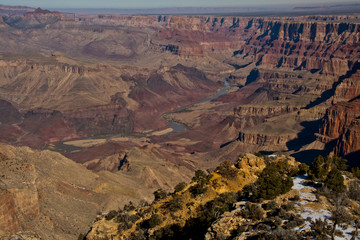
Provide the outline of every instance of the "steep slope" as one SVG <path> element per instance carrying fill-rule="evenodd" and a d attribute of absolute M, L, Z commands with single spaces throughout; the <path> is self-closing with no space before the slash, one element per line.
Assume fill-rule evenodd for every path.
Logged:
<path fill-rule="evenodd" d="M 158 187 L 171 188 L 175 185 L 171 181 L 177 172 L 183 172 L 179 179 L 187 179 L 186 172 L 193 173 L 185 168 L 181 171 L 176 170 L 177 166 L 169 164 L 166 171 L 161 169 L 162 162 L 147 166 L 143 163 L 154 158 L 153 154 L 145 158 L 140 151 L 133 150 L 129 155 L 131 170 L 139 173 L 138 179 L 128 174 L 117 172 L 113 173 L 100 171 L 95 173 L 55 152 L 47 151 L 38 151 L 25 147 L 14 147 L 6 145 L 0 145 L 0 182 L 1 186 L 0 203 L 0 236 L 9 235 L 29 231 L 39 236 L 43 239 L 75 239 L 79 234 L 87 231 L 91 222 L 95 219 L 97 213 L 111 209 L 116 209 L 122 206 L 130 200 L 136 203 L 142 200 L 150 198 L 152 192 Z M 133 154 L 135 159 L 143 159 L 143 162 L 133 162 Z"/>
<path fill-rule="evenodd" d="M 136 214 L 138 216 L 134 225 L 129 219 L 130 227 L 122 230 L 122 225 L 121 220 L 116 220 L 115 215 L 111 217 L 106 216 L 94 223 L 90 232 L 87 234 L 86 239 L 110 238 L 117 239 L 125 239 L 131 237 L 136 231 L 135 224 L 146 228 L 145 223 L 155 214 L 165 220 L 157 224 L 156 229 L 149 231 L 151 236 L 157 230 L 167 226 L 176 225 L 180 228 L 184 226 L 190 219 L 198 217 L 198 209 L 202 206 L 218 197 L 220 193 L 235 192 L 242 189 L 246 184 L 254 182 L 257 178 L 257 175 L 265 168 L 265 164 L 264 160 L 251 154 L 248 154 L 238 160 L 237 166 L 230 169 L 224 168 L 224 173 L 220 170 L 207 177 L 205 173 L 201 171 L 197 171 L 192 183 L 188 186 L 184 185 L 181 189 L 167 197 L 166 194 L 155 200 L 152 205 L 139 209 Z M 231 172 L 236 175 L 221 177 L 227 171 Z M 183 233 L 187 234 L 185 228 Z M 154 193 L 156 198 L 158 196 Z"/>
<path fill-rule="evenodd" d="M 257 157 L 251 154 L 245 154 L 233 165 L 229 162 L 224 162 L 208 175 L 201 171 L 196 171 L 191 183 L 179 183 L 175 188 L 174 192 L 167 193 L 160 189 L 154 192 L 155 200 L 150 206 L 127 206 L 117 211 L 111 211 L 105 216 L 100 216 L 86 235 L 86 239 L 226 239 L 293 239 L 316 238 L 350 239 L 358 234 L 358 219 L 359 195 L 358 180 L 348 172 L 340 172 L 335 165 L 340 163 L 340 158 L 326 158 L 332 169 L 328 168 L 323 173 L 327 177 L 314 183 L 313 172 L 318 164 L 313 164 L 310 168 L 285 156 L 270 158 Z M 346 192 L 348 197 L 344 196 Z"/>
<path fill-rule="evenodd" d="M 2 126 L 4 138 L 11 143 L 22 144 L 38 148 L 47 143 L 66 140 L 71 138 L 111 134 L 130 134 L 134 132 L 146 132 L 163 129 L 167 126 L 160 116 L 163 113 L 181 105 L 202 99 L 218 89 L 221 86 L 203 72 L 191 67 L 187 67 L 180 64 L 172 67 L 166 67 L 153 71 L 137 67 L 106 65 L 77 65 L 75 60 L 69 59 L 57 53 L 50 57 L 46 57 L 38 54 L 25 56 L 25 60 L 16 60 L 17 56 L 3 55 L 4 59 L 1 65 L 4 74 L 0 80 L 0 95 L 20 108 L 24 114 L 19 118 L 10 120 L 17 125 Z M 8 136 L 9 132 L 17 137 Z"/>

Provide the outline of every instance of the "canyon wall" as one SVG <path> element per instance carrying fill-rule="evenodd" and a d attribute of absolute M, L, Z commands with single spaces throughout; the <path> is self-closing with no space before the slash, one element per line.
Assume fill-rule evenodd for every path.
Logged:
<path fill-rule="evenodd" d="M 329 107 L 334 104 L 348 101 L 359 96 L 358 72 L 354 71 L 360 58 L 360 26 L 357 15 L 281 17 L 186 16 L 167 16 L 84 15 L 69 15 L 39 10 L 21 17 L 7 16 L 2 17 L 1 27 L 0 50 L 8 54 L 3 56 L 0 66 L 5 75 L 0 78 L 0 97 L 26 111 L 38 108 L 47 108 L 62 112 L 62 120 L 57 119 L 53 126 L 62 126 L 64 135 L 57 133 L 60 137 L 51 136 L 47 141 L 73 136 L 86 136 L 102 134 L 139 132 L 161 130 L 167 127 L 160 115 L 175 108 L 207 97 L 219 90 L 222 78 L 227 77 L 232 85 L 240 88 L 213 101 L 226 106 L 227 116 L 215 116 L 212 125 L 218 119 L 225 119 L 232 112 L 242 133 L 244 128 L 264 123 L 274 117 L 320 106 Z M 346 112 L 349 108 L 344 108 L 344 115 L 334 107 L 326 115 L 320 128 L 319 135 L 323 142 L 327 143 L 340 137 L 357 117 Z M 12 139 L 29 141 L 22 136 L 23 127 L 8 126 L 7 131 L 11 128 Z M 10 61 L 9 52 L 20 53 L 31 51 L 31 59 Z M 261 136 L 256 133 L 251 137 L 242 138 L 249 141 L 263 143 L 263 139 L 254 140 L 254 136 Z M 356 149 L 343 151 L 338 143 L 336 152 L 351 152 Z M 294 133 L 290 129 L 284 135 L 293 137 Z M 50 57 L 35 56 L 34 51 Z M 246 125 L 243 119 L 251 119 L 252 123 Z M 211 120 L 200 120 L 203 125 Z M 62 52 L 65 56 L 57 55 L 56 51 Z M 284 144 L 283 140 L 270 140 Z M 12 38 L 19 32 L 18 39 Z M 68 34 L 61 34 L 65 28 Z"/>

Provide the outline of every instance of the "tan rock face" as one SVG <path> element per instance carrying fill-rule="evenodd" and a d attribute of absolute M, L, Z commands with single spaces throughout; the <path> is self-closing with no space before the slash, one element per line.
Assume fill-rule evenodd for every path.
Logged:
<path fill-rule="evenodd" d="M 88 173 L 72 162 L 58 154 L 47 152 L 39 152 L 33 151 L 28 148 L 17 148 L 1 145 L 0 148 L 3 157 L 0 162 L 1 166 L 0 175 L 3 190 L 0 198 L 1 204 L 0 223 L 1 235 L 8 234 L 12 234 L 22 231 L 30 230 L 38 233 L 44 238 L 66 239 L 70 237 L 81 229 L 85 230 L 91 218 L 95 217 L 97 209 L 99 210 L 100 206 L 96 201 L 97 195 L 91 191 L 91 184 L 96 182 L 96 175 Z M 65 226 L 68 230 L 64 231 Z"/>
<path fill-rule="evenodd" d="M 257 133 L 244 133 L 240 132 L 238 140 L 246 144 L 250 144 L 262 146 L 267 145 L 285 145 L 288 141 L 293 139 L 296 138 L 296 135 L 290 136 L 285 135 L 285 136 L 272 135 L 268 135 Z"/>
<path fill-rule="evenodd" d="M 24 236 L 24 239 L 76 239 L 79 234 L 87 232 L 91 222 L 95 219 L 98 212 L 116 209 L 131 200 L 135 202 L 149 197 L 154 189 L 150 189 L 140 186 L 142 189 L 140 194 L 137 181 L 129 181 L 128 177 L 113 173 L 97 174 L 55 152 L 47 151 L 36 151 L 26 147 L 14 147 L 0 144 L 0 239 L 15 239 L 11 236 Z M 30 231 L 29 235 L 24 231 Z"/>
<path fill-rule="evenodd" d="M 244 175 L 250 175 L 248 176 L 255 175 L 261 172 L 266 166 L 265 162 L 263 158 L 257 157 L 255 155 L 246 153 L 243 157 L 239 157 L 239 158 L 235 165 L 237 168 L 244 172 Z"/>

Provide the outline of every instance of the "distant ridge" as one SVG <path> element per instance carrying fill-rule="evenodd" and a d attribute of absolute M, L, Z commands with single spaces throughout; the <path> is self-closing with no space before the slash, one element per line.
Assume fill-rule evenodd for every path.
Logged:
<path fill-rule="evenodd" d="M 27 12 L 31 12 L 35 11 L 35 8 L 33 8 L 25 6 L 14 6 L 0 5 L 0 15 L 15 14 L 22 14 Z"/>
<path fill-rule="evenodd" d="M 143 9 L 124 9 L 102 8 L 71 8 L 51 9 L 56 10 L 62 12 L 70 13 L 93 14 L 151 14 L 194 14 L 204 14 L 221 13 L 244 12 L 264 12 L 276 10 L 280 10 L 277 8 L 271 8 L 241 7 L 237 7 L 233 8 L 229 7 L 183 7 L 179 8 L 165 8 Z"/>
<path fill-rule="evenodd" d="M 246 7 L 186 7 L 164 8 L 140 9 L 95 8 L 50 8 L 51 11 L 56 11 L 64 13 L 91 14 L 121 14 L 125 15 L 129 14 L 136 15 L 151 15 L 155 14 L 176 15 L 194 15 L 198 14 L 202 15 L 209 14 L 235 15 L 252 16 L 260 15 L 258 16 L 285 15 L 297 15 L 320 14 L 343 14 L 360 13 L 360 3 L 352 3 L 336 4 L 332 3 L 330 4 L 313 4 L 306 6 L 294 6 L 288 5 L 280 6 Z M 35 8 L 24 6 L 15 6 L 1 5 L 0 3 L 0 15 L 17 14 L 21 15 L 27 12 L 33 12 L 37 9 Z"/>
<path fill-rule="evenodd" d="M 90 14 L 123 14 L 125 15 L 130 14 L 137 15 L 141 14 L 146 15 L 158 14 L 173 15 L 194 15 L 198 14 L 202 15 L 209 14 L 234 15 L 253 16 L 265 16 L 276 15 L 280 16 L 285 15 L 297 15 L 320 14 L 343 14 L 360 13 L 360 4 L 355 3 L 347 4 L 318 5 L 304 6 L 297 6 L 297 7 L 286 5 L 288 6 L 266 7 L 192 7 L 170 8 L 139 9 L 125 9 L 103 8 L 64 8 L 50 9 L 65 13 Z"/>

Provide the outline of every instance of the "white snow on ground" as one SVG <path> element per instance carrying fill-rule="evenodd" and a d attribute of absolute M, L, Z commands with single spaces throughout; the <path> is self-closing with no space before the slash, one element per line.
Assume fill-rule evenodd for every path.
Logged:
<path fill-rule="evenodd" d="M 292 188 L 299 191 L 299 195 L 301 199 L 302 200 L 298 203 L 301 205 L 305 205 L 307 201 L 308 202 L 311 202 L 316 200 L 316 197 L 314 193 L 316 190 L 315 188 L 307 185 L 305 181 L 309 179 L 308 178 L 307 175 L 303 175 L 301 176 L 293 177 L 293 182 L 294 184 Z"/>
<path fill-rule="evenodd" d="M 305 206 L 307 203 L 316 201 L 315 188 L 307 185 L 305 180 L 309 180 L 307 174 L 302 176 L 292 177 L 294 184 L 292 188 L 299 191 L 299 195 L 300 199 L 298 203 L 299 207 L 303 206 L 302 211 L 298 213 L 306 220 L 309 216 L 313 221 L 316 219 L 323 219 L 321 220 L 327 219 L 330 224 L 332 224 L 330 220 L 331 213 L 327 210 L 323 209 L 314 209 Z M 335 237 L 336 240 L 346 239 L 350 240 L 352 236 L 351 237 L 351 232 L 356 229 L 352 228 L 354 227 L 349 227 L 344 230 L 340 228 L 342 227 L 337 227 L 337 230 L 342 230 L 344 237 Z M 302 231 L 310 228 L 310 222 L 306 221 L 306 224 L 301 228 L 295 228 L 296 231 Z M 356 237 L 357 240 L 360 240 L 360 237 Z"/>

